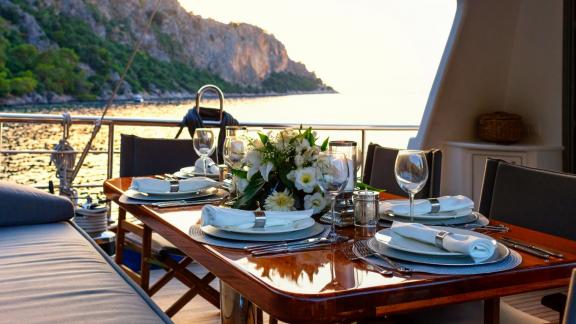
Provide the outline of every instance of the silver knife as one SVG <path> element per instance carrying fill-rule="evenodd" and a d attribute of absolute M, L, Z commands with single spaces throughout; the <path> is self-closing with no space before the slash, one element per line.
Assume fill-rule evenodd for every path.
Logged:
<path fill-rule="evenodd" d="M 333 244 L 330 242 L 325 242 L 323 243 L 319 243 L 305 244 L 297 246 L 287 247 L 270 250 L 260 251 L 256 251 L 251 253 L 256 257 L 268 255 L 288 253 L 295 252 L 311 250 L 321 247 L 329 246 Z"/>
<path fill-rule="evenodd" d="M 329 240 L 326 238 L 309 238 L 311 239 L 306 239 L 290 242 L 279 242 L 281 243 L 276 242 L 268 244 L 256 245 L 248 246 L 244 248 L 247 251 L 259 251 L 263 250 L 279 248 L 295 246 L 303 244 L 319 243 L 320 242 Z"/>
<path fill-rule="evenodd" d="M 505 240 L 501 240 L 500 242 L 505 245 L 512 248 L 540 257 L 540 258 L 549 259 L 551 255 L 546 253 L 541 252 L 537 250 L 521 245 L 513 243 L 510 242 Z"/>
<path fill-rule="evenodd" d="M 553 252 L 537 246 L 531 244 L 518 241 L 511 239 L 507 237 L 503 237 L 500 239 L 507 241 L 511 243 L 525 246 L 543 253 L 548 254 L 557 258 L 564 258 L 564 255 L 559 253 Z"/>
<path fill-rule="evenodd" d="M 219 197 L 219 198 L 208 199 L 196 200 L 182 200 L 176 201 L 160 202 L 156 202 L 151 204 L 152 206 L 160 208 L 173 207 L 188 206 L 192 206 L 220 201 L 224 198 Z"/>

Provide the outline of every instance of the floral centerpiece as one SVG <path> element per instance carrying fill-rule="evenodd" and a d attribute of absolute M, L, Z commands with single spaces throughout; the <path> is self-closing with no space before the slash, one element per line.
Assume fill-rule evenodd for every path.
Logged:
<path fill-rule="evenodd" d="M 301 129 L 285 129 L 274 135 L 259 133 L 257 138 L 247 139 L 247 149 L 243 169 L 232 170 L 233 176 L 233 185 L 238 195 L 233 207 L 241 209 L 252 210 L 260 208 L 265 210 L 284 211 L 308 209 L 313 209 L 316 214 L 327 208 L 327 199 L 318 184 L 319 162 L 320 152 L 328 150 L 328 138 L 318 146 L 316 134 L 309 128 L 305 130 Z"/>

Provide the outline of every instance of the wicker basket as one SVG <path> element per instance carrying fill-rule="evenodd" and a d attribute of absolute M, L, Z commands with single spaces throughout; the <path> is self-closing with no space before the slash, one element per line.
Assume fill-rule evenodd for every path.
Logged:
<path fill-rule="evenodd" d="M 478 136 L 483 140 L 491 142 L 510 144 L 519 141 L 522 137 L 524 133 L 524 125 L 520 115 L 503 112 L 495 112 L 478 116 L 477 128 Z"/>

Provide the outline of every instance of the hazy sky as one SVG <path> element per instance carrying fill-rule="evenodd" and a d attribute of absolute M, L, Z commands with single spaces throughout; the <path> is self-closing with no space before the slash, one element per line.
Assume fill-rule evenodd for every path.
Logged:
<path fill-rule="evenodd" d="M 291 58 L 304 63 L 328 84 L 343 93 L 377 92 L 380 96 L 384 93 L 428 94 L 452 23 L 456 7 L 456 0 L 306 0 L 277 1 L 269 0 L 179 0 L 185 8 L 194 13 L 223 22 L 244 22 L 256 25 L 275 35 L 286 47 Z"/>

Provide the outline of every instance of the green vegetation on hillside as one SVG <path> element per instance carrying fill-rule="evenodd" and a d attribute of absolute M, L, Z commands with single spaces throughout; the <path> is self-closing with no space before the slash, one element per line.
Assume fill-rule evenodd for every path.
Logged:
<path fill-rule="evenodd" d="M 9 95 L 19 96 L 33 92 L 51 92 L 62 95 L 70 95 L 81 100 L 95 99 L 111 90 L 112 86 L 122 72 L 133 50 L 131 47 L 99 37 L 86 22 L 76 18 L 56 14 L 49 8 L 34 8 L 22 1 L 14 1 L 23 10 L 35 17 L 49 40 L 56 46 L 41 52 L 35 45 L 25 43 L 25 34 L 20 27 L 23 23 L 21 15 L 14 11 L 0 6 L 0 98 Z M 287 73 L 274 73 L 258 88 L 228 83 L 213 73 L 194 67 L 193 62 L 165 62 L 154 58 L 141 50 L 137 55 L 127 75 L 126 80 L 133 92 L 176 91 L 194 92 L 203 85 L 209 83 L 219 86 L 224 92 L 241 93 L 245 92 L 256 93 L 269 91 L 282 92 L 293 90 L 317 90 L 322 84 L 321 79 L 312 79 Z M 165 35 L 157 28 L 152 29 L 161 42 L 169 51 L 176 51 L 180 48 L 169 36 Z M 122 22 L 107 22 L 106 28 L 123 30 Z M 96 8 L 90 8 L 96 20 L 102 20 Z M 127 89 L 121 89 L 121 95 Z"/>

